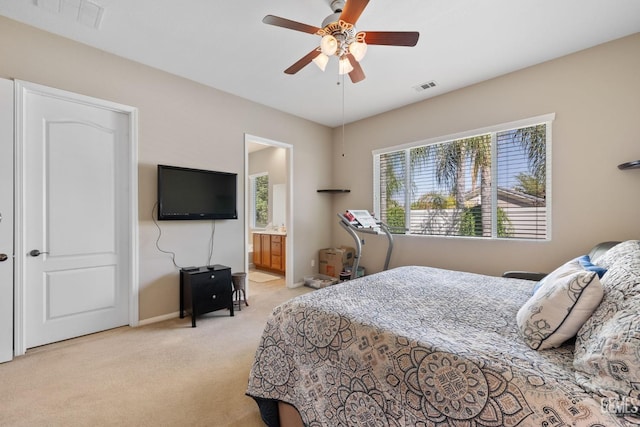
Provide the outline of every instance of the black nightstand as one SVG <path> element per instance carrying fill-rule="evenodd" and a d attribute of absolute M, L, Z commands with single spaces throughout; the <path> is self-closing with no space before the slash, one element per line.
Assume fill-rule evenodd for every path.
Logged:
<path fill-rule="evenodd" d="M 181 269 L 180 274 L 180 318 L 184 318 L 184 311 L 190 312 L 192 317 L 192 327 L 196 327 L 196 316 L 202 314 L 222 309 L 229 309 L 230 316 L 234 316 L 234 312 L 232 294 L 231 268 L 223 265 L 211 265 L 213 266 L 201 267 L 193 269 Z"/>

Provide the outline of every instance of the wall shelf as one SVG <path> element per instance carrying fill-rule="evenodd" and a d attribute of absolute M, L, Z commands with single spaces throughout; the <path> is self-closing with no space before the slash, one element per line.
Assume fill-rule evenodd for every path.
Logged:
<path fill-rule="evenodd" d="M 318 189 L 317 192 L 320 193 L 349 193 L 350 191 L 350 189 Z"/>
<path fill-rule="evenodd" d="M 635 160 L 637 161 L 632 161 L 620 164 L 619 166 L 618 164 L 618 169 L 623 170 L 629 169 L 640 168 L 640 160 Z"/>

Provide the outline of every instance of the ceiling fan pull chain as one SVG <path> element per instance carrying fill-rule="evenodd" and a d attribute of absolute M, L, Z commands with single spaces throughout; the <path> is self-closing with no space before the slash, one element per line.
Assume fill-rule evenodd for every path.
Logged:
<path fill-rule="evenodd" d="M 345 145 L 345 83 L 344 85 L 345 74 L 341 74 L 342 80 L 342 157 L 345 157 L 344 149 Z"/>

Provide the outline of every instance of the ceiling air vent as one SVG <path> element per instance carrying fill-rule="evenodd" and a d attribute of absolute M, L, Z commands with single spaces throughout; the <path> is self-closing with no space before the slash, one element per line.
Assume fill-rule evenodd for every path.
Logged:
<path fill-rule="evenodd" d="M 58 14 L 69 20 L 74 21 L 95 29 L 99 29 L 104 12 L 104 8 L 98 4 L 90 0 L 33 0 L 33 3 L 37 6 L 50 12 Z"/>
<path fill-rule="evenodd" d="M 436 82 L 434 81 L 431 81 L 427 82 L 417 86 L 414 86 L 414 89 L 418 92 L 419 92 L 436 87 Z"/>

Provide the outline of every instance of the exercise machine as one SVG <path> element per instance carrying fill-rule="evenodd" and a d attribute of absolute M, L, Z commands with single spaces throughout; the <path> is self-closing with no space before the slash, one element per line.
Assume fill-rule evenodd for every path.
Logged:
<path fill-rule="evenodd" d="M 362 247 L 362 240 L 359 235 L 360 233 L 377 235 L 382 234 L 386 234 L 388 241 L 388 247 L 384 266 L 383 270 L 387 270 L 389 265 L 390 260 L 393 249 L 393 237 L 389 230 L 387 225 L 376 219 L 366 210 L 348 210 L 344 213 L 337 213 L 340 220 L 340 224 L 353 238 L 355 242 L 355 247 L 354 264 L 351 273 L 351 279 L 357 278 L 357 274 Z"/>

